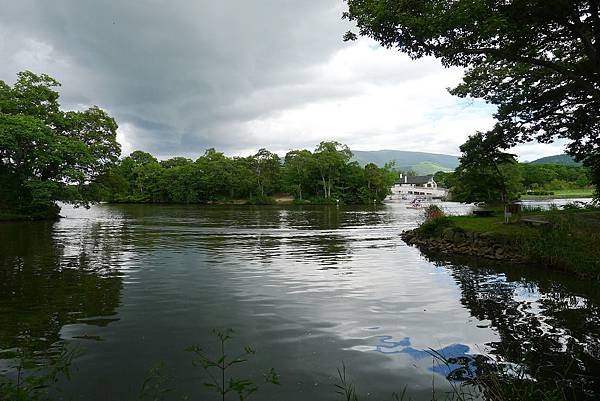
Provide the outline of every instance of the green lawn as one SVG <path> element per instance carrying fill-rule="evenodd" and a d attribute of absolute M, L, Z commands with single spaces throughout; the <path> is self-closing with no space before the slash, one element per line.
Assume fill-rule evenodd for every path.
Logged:
<path fill-rule="evenodd" d="M 525 212 L 515 218 L 525 217 L 534 215 L 551 223 L 543 226 L 533 227 L 517 222 L 503 224 L 503 214 L 499 209 L 494 217 L 456 216 L 449 217 L 451 225 L 467 231 L 478 232 L 487 232 L 504 237 L 520 249 L 523 254 L 539 264 L 574 272 L 582 276 L 600 279 L 600 211 L 596 210 L 560 210 Z"/>
<path fill-rule="evenodd" d="M 554 195 L 522 195 L 522 199 L 526 200 L 562 198 L 564 199 L 573 198 L 586 198 L 593 197 L 593 189 L 574 189 L 570 190 L 549 190 L 550 192 L 554 192 Z"/>

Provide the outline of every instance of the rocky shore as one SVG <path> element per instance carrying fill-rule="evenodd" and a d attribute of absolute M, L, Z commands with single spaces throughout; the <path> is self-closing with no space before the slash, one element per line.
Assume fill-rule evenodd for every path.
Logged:
<path fill-rule="evenodd" d="M 514 263 L 524 263 L 528 261 L 517 245 L 508 238 L 503 236 L 485 232 L 480 233 L 476 232 L 470 232 L 454 227 L 448 227 L 443 229 L 439 235 L 431 236 L 424 235 L 417 229 L 405 231 L 400 236 L 407 244 L 416 246 L 423 249 L 453 255 L 465 255 L 485 258 L 493 260 L 497 260 L 506 261 Z"/>

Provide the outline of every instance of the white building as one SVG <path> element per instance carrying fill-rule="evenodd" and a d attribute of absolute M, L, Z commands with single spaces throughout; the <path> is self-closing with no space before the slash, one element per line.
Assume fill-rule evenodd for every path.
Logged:
<path fill-rule="evenodd" d="M 432 175 L 424 176 L 405 176 L 401 174 L 399 179 L 391 189 L 392 194 L 388 196 L 388 200 L 411 199 L 416 197 L 435 198 L 443 199 L 447 197 L 448 193 L 447 189 L 438 187 Z"/>

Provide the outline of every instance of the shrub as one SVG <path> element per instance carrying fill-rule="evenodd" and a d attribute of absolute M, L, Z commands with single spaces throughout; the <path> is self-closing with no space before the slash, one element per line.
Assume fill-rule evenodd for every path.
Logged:
<path fill-rule="evenodd" d="M 442 234 L 443 229 L 449 227 L 453 226 L 453 224 L 448 217 L 444 216 L 443 217 L 439 217 L 428 220 L 421 224 L 418 229 L 419 234 L 430 237 L 434 236 L 438 236 Z"/>
<path fill-rule="evenodd" d="M 427 207 L 424 212 L 424 220 L 425 222 L 436 219 L 444 217 L 446 217 L 446 215 L 442 209 L 438 206 L 432 204 Z"/>
<path fill-rule="evenodd" d="M 417 230 L 420 235 L 426 236 L 430 237 L 440 235 L 444 228 L 449 227 L 453 225 L 449 218 L 447 217 L 445 213 L 439 206 L 435 205 L 429 205 L 424 211 L 422 215 L 422 221 L 420 225 Z"/>

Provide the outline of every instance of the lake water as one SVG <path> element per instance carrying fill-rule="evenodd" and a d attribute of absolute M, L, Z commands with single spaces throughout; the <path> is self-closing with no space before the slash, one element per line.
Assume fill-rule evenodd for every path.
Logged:
<path fill-rule="evenodd" d="M 407 386 L 412 399 L 431 399 L 432 380 L 440 393 L 448 389 L 444 371 L 426 351 L 432 349 L 454 357 L 489 354 L 527 369 L 527 374 L 549 381 L 561 376 L 591 400 L 600 393 L 600 296 L 596 283 L 573 280 L 567 275 L 476 260 L 445 260 L 424 254 L 400 240 L 401 231 L 416 226 L 420 212 L 399 203 L 364 208 L 298 207 L 97 205 L 88 210 L 65 207 L 60 222 L 0 223 L 0 351 L 0 369 L 10 372 L 10 352 L 20 347 L 44 355 L 65 348 L 78 348 L 82 353 L 73 361 L 71 380 L 62 380 L 53 394 L 58 399 L 87 400 L 134 400 L 150 368 L 162 362 L 169 387 L 176 388 L 167 399 L 188 395 L 193 399 L 211 399 L 201 383 L 207 379 L 201 368 L 193 367 L 186 348 L 197 343 L 211 353 L 217 349 L 212 328 L 236 330 L 228 349 L 231 354 L 250 344 L 257 351 L 245 365 L 238 365 L 237 375 L 255 380 L 260 388 L 253 400 L 333 400 L 338 369 L 344 364 L 362 399 L 387 399 Z M 272 367 L 281 375 L 281 386 L 262 385 L 261 373 Z M 451 213 L 466 213 L 465 206 L 449 203 L 443 205 Z"/>

